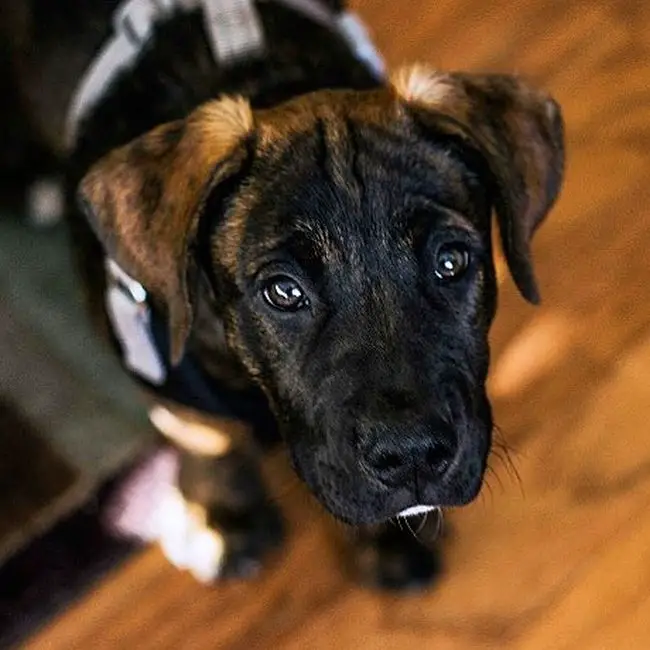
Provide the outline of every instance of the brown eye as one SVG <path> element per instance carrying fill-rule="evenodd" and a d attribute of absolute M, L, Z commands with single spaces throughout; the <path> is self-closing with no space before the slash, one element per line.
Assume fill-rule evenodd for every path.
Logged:
<path fill-rule="evenodd" d="M 457 242 L 440 245 L 436 253 L 434 264 L 434 271 L 437 277 L 441 280 L 449 280 L 458 279 L 468 268 L 470 259 L 468 247 L 464 244 Z"/>
<path fill-rule="evenodd" d="M 309 301 L 300 285 L 294 280 L 287 276 L 276 276 L 268 281 L 263 290 L 263 295 L 267 303 L 276 309 L 289 312 L 296 311 L 303 309 L 309 306 Z"/>

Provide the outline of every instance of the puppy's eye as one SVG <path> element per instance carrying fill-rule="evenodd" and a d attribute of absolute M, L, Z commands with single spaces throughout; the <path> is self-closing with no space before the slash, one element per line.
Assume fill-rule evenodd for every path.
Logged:
<path fill-rule="evenodd" d="M 296 281 L 287 276 L 276 276 L 267 281 L 263 289 L 263 295 L 267 303 L 276 309 L 283 311 L 293 312 L 309 307 L 309 301 L 304 291 Z"/>
<path fill-rule="evenodd" d="M 458 279 L 467 270 L 470 260 L 469 248 L 464 244 L 460 242 L 442 244 L 436 251 L 434 265 L 434 271 L 439 280 L 449 280 Z"/>

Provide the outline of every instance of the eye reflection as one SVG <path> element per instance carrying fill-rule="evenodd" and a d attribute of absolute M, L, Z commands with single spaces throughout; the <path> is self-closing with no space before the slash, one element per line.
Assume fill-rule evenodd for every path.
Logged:
<path fill-rule="evenodd" d="M 287 276 L 276 276 L 268 281 L 265 286 L 263 292 L 264 297 L 268 304 L 277 309 L 283 311 L 297 311 L 307 307 L 309 303 L 304 291 L 296 281 Z"/>

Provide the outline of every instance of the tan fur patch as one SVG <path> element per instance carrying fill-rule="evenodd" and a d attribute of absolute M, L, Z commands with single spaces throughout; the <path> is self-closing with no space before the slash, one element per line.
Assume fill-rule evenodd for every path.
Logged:
<path fill-rule="evenodd" d="M 400 68 L 392 75 L 390 80 L 393 87 L 399 96 L 407 102 L 420 103 L 433 106 L 449 100 L 454 91 L 454 85 L 448 74 L 438 72 L 423 64 L 416 64 Z"/>
<path fill-rule="evenodd" d="M 254 122 L 253 114 L 249 102 L 242 97 L 236 96 L 226 96 L 208 103 L 200 107 L 190 116 L 189 121 L 200 132 L 201 140 L 207 143 L 225 143 L 237 141 L 253 130 Z"/>

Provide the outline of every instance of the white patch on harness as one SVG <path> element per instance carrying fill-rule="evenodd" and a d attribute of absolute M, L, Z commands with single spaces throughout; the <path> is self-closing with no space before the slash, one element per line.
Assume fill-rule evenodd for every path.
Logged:
<path fill-rule="evenodd" d="M 107 267 L 109 284 L 106 295 L 106 308 L 115 334 L 122 348 L 126 367 L 147 381 L 155 385 L 161 385 L 166 380 L 166 369 L 154 341 L 151 330 L 151 312 L 146 302 L 146 292 L 142 286 L 130 277 L 111 260 L 107 260 Z"/>

